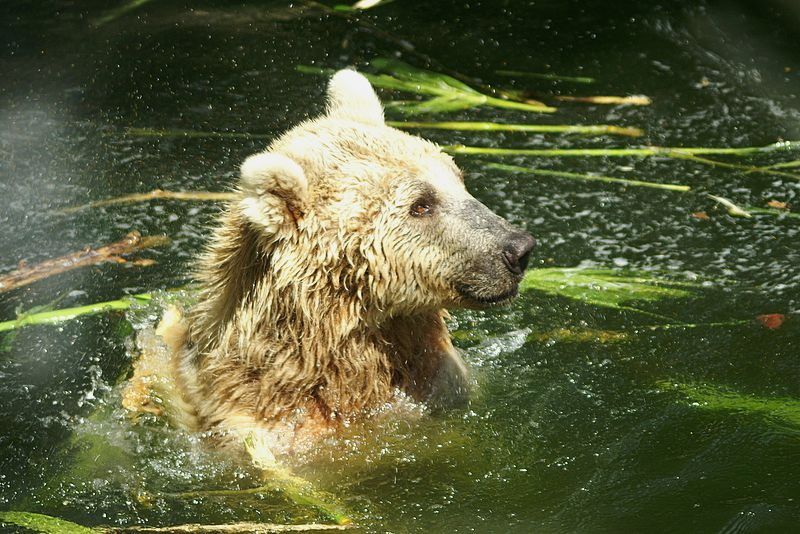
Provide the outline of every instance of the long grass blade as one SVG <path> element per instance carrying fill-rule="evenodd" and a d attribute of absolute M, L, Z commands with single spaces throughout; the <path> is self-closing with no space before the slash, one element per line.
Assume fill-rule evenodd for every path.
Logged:
<path fill-rule="evenodd" d="M 499 148 L 458 145 L 443 146 L 443 150 L 454 154 L 477 155 L 514 156 L 565 157 L 652 157 L 656 156 L 669 157 L 676 157 L 684 155 L 720 155 L 745 156 L 800 149 L 800 141 L 783 141 L 764 146 L 732 148 L 698 147 L 669 147 L 653 146 L 629 148 L 592 148 L 558 149 Z"/>

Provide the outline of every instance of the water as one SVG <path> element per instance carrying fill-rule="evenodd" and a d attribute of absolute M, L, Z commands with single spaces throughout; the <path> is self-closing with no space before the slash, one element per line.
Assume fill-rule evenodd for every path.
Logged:
<path fill-rule="evenodd" d="M 756 325 L 634 333 L 620 343 L 538 341 L 528 334 L 566 327 L 617 330 L 654 322 L 649 318 L 528 293 L 504 310 L 455 313 L 452 328 L 475 373 L 478 389 L 468 409 L 410 419 L 388 417 L 296 459 L 295 471 L 343 500 L 368 530 L 447 532 L 791 531 L 800 520 L 800 429 L 780 417 L 730 410 L 706 410 L 656 386 L 661 380 L 711 384 L 767 398 L 800 398 L 799 325 L 794 316 L 775 332 Z M 166 201 L 115 206 L 63 217 L 54 210 L 92 200 L 155 189 L 224 191 L 242 160 L 266 142 L 237 138 L 142 138 L 123 135 L 126 127 L 246 132 L 275 135 L 322 109 L 323 79 L 295 72 L 297 63 L 341 67 L 400 52 L 397 41 L 310 8 L 288 3 L 154 2 L 95 28 L 90 23 L 106 13 L 106 2 L 60 2 L 1 6 L 4 43 L 0 67 L 0 271 L 120 238 L 129 229 L 171 236 L 171 245 L 141 254 L 158 262 L 148 269 L 105 265 L 71 272 L 0 297 L 0 318 L 61 298 L 59 307 L 113 299 L 120 295 L 183 285 L 217 206 Z M 640 143 L 673 146 L 749 146 L 800 138 L 799 59 L 800 12 L 791 2 L 415 2 L 399 0 L 364 16 L 452 69 L 501 84 L 553 94 L 646 94 L 654 100 L 649 107 L 610 107 L 563 104 L 553 118 L 482 109 L 450 114 L 448 119 L 630 124 L 647 130 Z M 115 383 L 131 368 L 131 326 L 123 316 L 106 314 L 51 327 L 31 327 L 0 339 L 0 509 L 39 511 L 88 525 L 175 524 L 183 522 L 310 521 L 320 518 L 277 494 L 243 498 L 186 498 L 181 492 L 257 486 L 257 476 L 237 461 L 205 448 L 197 437 L 171 430 L 153 421 L 131 426 L 120 413 Z M 716 322 L 798 310 L 798 220 L 765 216 L 745 220 L 727 217 L 704 196 L 487 172 L 475 158 L 459 157 L 471 191 L 492 209 L 533 233 L 540 243 L 534 265 L 618 265 L 696 276 L 710 282 L 697 298 L 660 304 L 652 310 L 690 323 Z M 771 200 L 798 203 L 800 181 L 668 159 L 509 159 L 523 165 L 685 184 L 753 207 Z M 441 144 L 532 147 L 621 146 L 630 141 L 548 135 L 423 132 Z M 498 76 L 500 68 L 596 77 L 596 85 L 581 86 Z M 136 321 L 154 321 L 154 308 L 139 312 Z M 712 215 L 706 222 L 690 215 L 700 210 Z"/>

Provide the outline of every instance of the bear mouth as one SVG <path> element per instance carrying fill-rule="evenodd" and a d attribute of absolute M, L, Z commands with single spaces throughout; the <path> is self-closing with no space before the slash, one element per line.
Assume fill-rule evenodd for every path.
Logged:
<path fill-rule="evenodd" d="M 508 291 L 494 295 L 483 295 L 477 294 L 470 286 L 460 286 L 456 288 L 459 295 L 471 304 L 476 304 L 482 306 L 491 306 L 504 304 L 518 295 L 518 286 L 514 285 L 512 289 Z"/>

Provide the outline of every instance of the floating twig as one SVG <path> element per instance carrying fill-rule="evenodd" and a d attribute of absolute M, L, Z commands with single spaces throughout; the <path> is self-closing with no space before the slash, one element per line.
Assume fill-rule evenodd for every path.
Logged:
<path fill-rule="evenodd" d="M 171 241 L 165 236 L 143 236 L 137 231 L 132 231 L 119 241 L 95 249 L 90 247 L 60 257 L 47 260 L 33 265 L 21 264 L 18 269 L 7 274 L 0 276 L 0 293 L 19 288 L 49 277 L 75 269 L 107 262 L 118 263 L 129 263 L 142 266 L 150 265 L 152 262 L 140 261 L 130 261 L 123 257 L 143 250 L 163 246 Z"/>
<path fill-rule="evenodd" d="M 614 183 L 630 186 L 655 188 L 683 192 L 687 192 L 691 190 L 691 186 L 676 184 L 666 184 L 610 177 L 606 176 L 581 174 L 577 173 L 544 169 L 538 169 L 512 165 L 493 163 L 485 163 L 485 167 L 511 172 L 547 176 L 553 176 L 575 180 L 594 181 Z"/>
<path fill-rule="evenodd" d="M 237 199 L 237 194 L 230 192 L 184 191 L 168 191 L 156 189 L 151 191 L 143 193 L 136 193 L 113 198 L 96 201 L 90 203 L 61 210 L 56 213 L 63 214 L 72 214 L 86 209 L 102 207 L 112 205 L 141 202 L 153 200 L 207 201 L 231 201 Z"/>
<path fill-rule="evenodd" d="M 720 204 L 725 207 L 729 215 L 737 217 L 751 218 L 752 214 L 745 209 L 738 206 L 731 201 L 723 197 L 708 194 L 707 196 L 716 202 Z"/>
<path fill-rule="evenodd" d="M 552 125 L 530 124 L 515 124 L 484 122 L 464 122 L 454 121 L 432 122 L 397 121 L 387 121 L 387 125 L 405 129 L 432 129 L 466 131 L 497 131 L 574 134 L 593 135 L 620 135 L 634 137 L 639 137 L 644 133 L 641 129 L 633 127 L 623 127 L 611 125 Z"/>

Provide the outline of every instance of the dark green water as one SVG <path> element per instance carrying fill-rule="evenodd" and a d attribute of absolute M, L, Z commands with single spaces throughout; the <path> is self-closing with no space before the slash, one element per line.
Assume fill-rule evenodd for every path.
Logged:
<path fill-rule="evenodd" d="M 297 459 L 296 472 L 340 497 L 368 530 L 408 532 L 792 532 L 800 525 L 800 321 L 795 315 L 774 332 L 756 324 L 632 333 L 624 343 L 534 341 L 527 334 L 561 328 L 631 329 L 654 319 L 529 293 L 504 310 L 455 314 L 453 327 L 480 384 L 469 410 L 373 426 Z M 105 2 L 5 2 L 0 8 L 0 272 L 10 271 L 21 258 L 32 262 L 118 239 L 130 229 L 171 236 L 171 246 L 142 254 L 159 262 L 149 269 L 103 265 L 71 272 L 0 297 L 0 320 L 60 297 L 59 308 L 116 298 L 124 294 L 183 285 L 217 208 L 210 204 L 156 202 L 110 207 L 62 217 L 53 210 L 117 195 L 154 189 L 221 190 L 234 180 L 239 163 L 267 142 L 237 138 L 140 138 L 123 135 L 126 127 L 245 132 L 275 135 L 323 109 L 324 79 L 295 72 L 296 64 L 342 67 L 401 52 L 398 43 L 343 19 L 290 3 L 152 2 L 98 27 L 91 24 L 108 11 Z M 631 125 L 647 131 L 641 140 L 541 135 L 423 132 L 441 144 L 530 147 L 609 147 L 640 143 L 670 146 L 749 146 L 800 138 L 800 11 L 792 1 L 644 2 L 418 2 L 398 0 L 363 17 L 456 71 L 544 94 L 646 94 L 654 100 L 648 108 L 563 104 L 551 118 L 483 109 L 448 114 L 446 119 Z M 0 509 L 33 510 L 91 525 L 174 524 L 185 522 L 310 521 L 317 517 L 277 495 L 243 499 L 185 499 L 173 495 L 188 490 L 254 486 L 254 473 L 202 447 L 198 439 L 152 424 L 132 427 L 118 417 L 114 382 L 130 368 L 130 327 L 122 316 L 105 315 L 0 337 Z M 753 318 L 761 313 L 791 313 L 800 307 L 800 220 L 767 216 L 731 219 L 702 196 L 489 172 L 473 157 L 459 157 L 470 190 L 493 210 L 532 232 L 539 242 L 534 265 L 629 266 L 709 281 L 695 299 L 662 303 L 651 310 L 691 324 Z M 515 164 L 691 185 L 746 206 L 762 207 L 771 199 L 800 204 L 800 180 L 668 159 L 517 159 Z M 709 409 L 656 386 L 660 380 L 713 384 L 741 394 L 786 400 L 784 413 Z M 583 86 L 498 76 L 500 68 L 596 77 L 596 85 Z M 154 321 L 156 308 L 137 313 L 136 322 Z M 763 164 L 793 158 L 786 153 L 755 161 Z M 78 451 L 94 443 L 104 455 Z M 117 415 L 88 417 L 99 409 Z M 690 216 L 707 210 L 710 221 Z"/>

